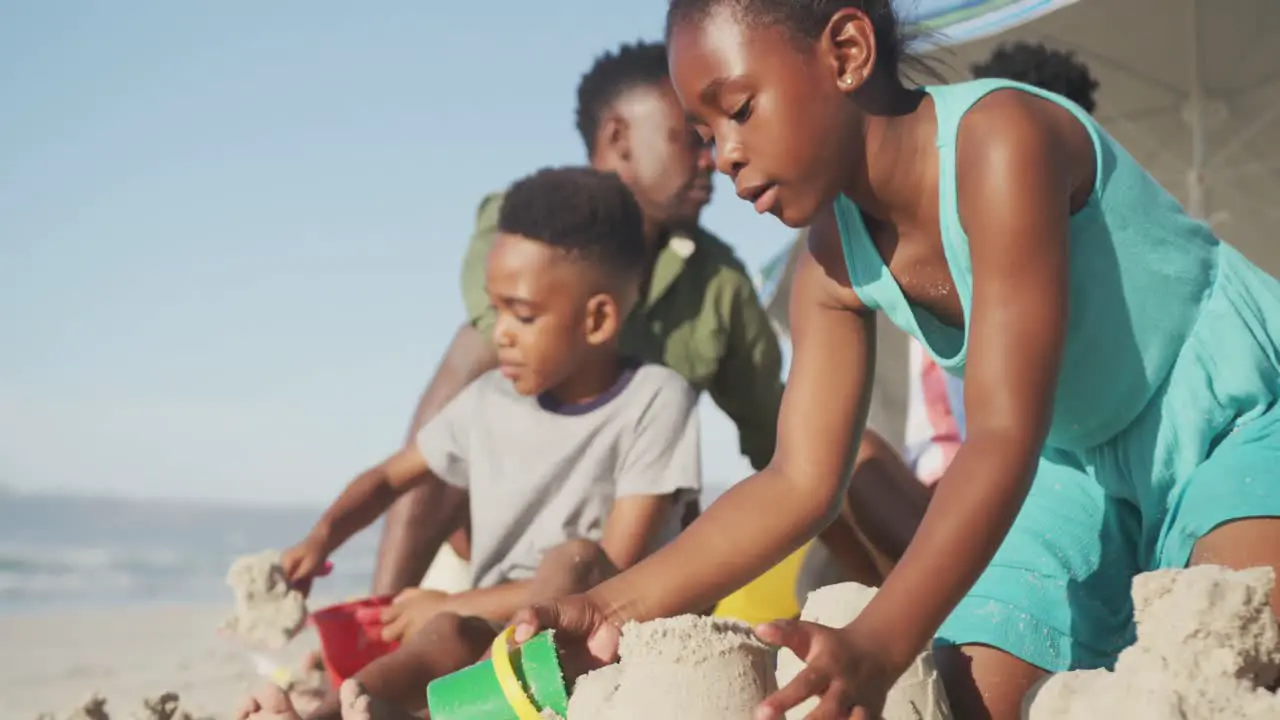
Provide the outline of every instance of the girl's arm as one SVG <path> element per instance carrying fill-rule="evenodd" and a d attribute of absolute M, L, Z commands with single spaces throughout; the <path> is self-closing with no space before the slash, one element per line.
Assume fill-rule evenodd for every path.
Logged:
<path fill-rule="evenodd" d="M 915 538 L 880 592 L 849 630 L 880 636 L 900 663 L 907 663 L 930 639 L 990 561 L 1008 531 L 1028 491 L 1048 431 L 1067 318 L 1068 224 L 1073 197 L 1084 182 L 1092 186 L 1091 170 L 1081 165 L 1080 136 L 1064 137 L 1062 128 L 1071 127 L 1027 94 L 994 94 L 980 102 L 962 122 L 957 156 L 960 217 L 969 237 L 973 274 L 973 292 L 965 383 L 967 437 L 940 482 Z M 1073 125 L 1091 146 L 1083 126 Z"/>
<path fill-rule="evenodd" d="M 811 538 L 836 515 L 866 416 L 874 331 L 873 318 L 840 283 L 847 283 L 833 216 L 828 212 L 813 224 L 809 248 L 835 248 L 834 257 L 815 258 L 808 250 L 798 264 L 792 292 L 793 361 L 780 412 L 776 453 L 767 467 L 729 490 L 671 544 L 588 594 L 614 620 L 645 619 L 699 611 L 731 593 L 778 562 Z"/>

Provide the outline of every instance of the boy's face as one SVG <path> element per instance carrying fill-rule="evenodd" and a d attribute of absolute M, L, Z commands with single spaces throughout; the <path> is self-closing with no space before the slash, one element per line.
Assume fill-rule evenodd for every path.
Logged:
<path fill-rule="evenodd" d="M 702 23 L 675 26 L 668 47 L 673 79 L 679 98 L 703 136 L 714 140 L 717 168 L 733 179 L 739 196 L 753 204 L 759 213 L 771 213 L 791 227 L 807 226 L 819 209 L 830 203 L 840 191 L 840 168 L 858 163 L 856 147 L 842 147 L 853 111 L 841 83 L 839 58 L 823 42 L 815 43 L 812 52 L 806 52 L 781 28 L 740 23 L 731 9 L 715 11 Z"/>
<path fill-rule="evenodd" d="M 621 322 L 618 303 L 612 295 L 604 291 L 599 271 L 587 263 L 568 256 L 552 246 L 517 235 L 500 233 L 488 258 L 486 280 L 487 293 L 497 315 L 493 336 L 501 371 L 521 395 L 537 395 L 560 386 L 597 349 L 616 338 Z"/>

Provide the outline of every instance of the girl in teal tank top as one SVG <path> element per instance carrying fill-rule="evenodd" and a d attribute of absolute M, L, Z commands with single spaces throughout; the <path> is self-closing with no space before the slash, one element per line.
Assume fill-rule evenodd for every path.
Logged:
<path fill-rule="evenodd" d="M 889 687 L 931 640 L 957 717 L 1018 718 L 1026 691 L 1047 672 L 1109 666 L 1134 636 L 1129 588 L 1138 572 L 1209 562 L 1235 567 L 1280 564 L 1280 285 L 1193 219 L 1085 112 L 1061 97 L 1012 82 L 987 80 L 915 90 L 901 85 L 899 32 L 889 0 L 671 0 L 667 22 L 668 53 L 677 94 L 742 198 L 791 227 L 811 226 L 807 252 L 798 263 L 791 302 L 793 355 L 772 464 L 723 495 L 671 546 L 588 595 L 556 603 L 535 616 L 590 639 L 599 656 L 621 620 L 693 611 L 750 580 L 819 532 L 839 508 L 850 464 L 849 440 L 863 431 L 873 369 L 870 348 L 877 311 L 918 339 L 941 366 L 965 381 L 966 436 L 904 556 L 858 619 L 838 631 L 800 622 L 759 627 L 764 640 L 792 648 L 808 668 L 764 703 L 759 717 L 775 717 L 812 697 L 819 700 L 811 718 L 846 718 L 857 708 L 878 717 Z"/>

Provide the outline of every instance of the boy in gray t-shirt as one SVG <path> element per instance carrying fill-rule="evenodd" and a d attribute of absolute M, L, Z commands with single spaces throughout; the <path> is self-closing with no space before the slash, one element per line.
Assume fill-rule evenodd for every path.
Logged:
<path fill-rule="evenodd" d="M 499 237 L 487 261 L 487 290 L 499 317 L 493 332 L 500 368 L 479 378 L 418 433 L 417 442 L 355 479 L 322 517 L 307 538 L 283 554 L 282 563 L 290 581 L 305 586 L 336 548 L 383 513 L 398 496 L 432 475 L 469 492 L 473 542 L 473 590 L 451 596 L 423 591 L 396 604 L 416 619 L 397 650 L 369 664 L 343 687 L 343 702 L 373 703 L 414 713 L 425 709 L 425 687 L 432 679 L 478 661 L 495 638 L 496 628 L 521 607 L 564 594 L 581 592 L 634 563 L 679 532 L 701 486 L 695 392 L 681 376 L 666 367 L 631 363 L 617 352 L 619 329 L 638 298 L 648 254 L 636 199 L 615 175 L 579 167 L 541 171 L 512 185 L 501 210 Z M 277 693 L 257 696 L 246 705 L 242 717 L 280 705 Z M 317 715 L 338 717 L 340 706 L 321 707 Z"/>
<path fill-rule="evenodd" d="M 471 559 L 473 588 L 485 588 L 533 577 L 546 551 L 574 537 L 602 543 L 615 565 L 628 565 L 675 536 L 681 528 L 682 512 L 694 499 L 699 480 L 699 440 L 693 388 L 676 372 L 661 365 L 626 366 L 609 388 L 588 402 L 562 404 L 547 397 L 522 396 L 498 369 L 478 378 L 417 434 L 417 448 L 438 478 L 469 492 L 473 544 Z M 625 503 L 670 495 L 678 506 L 637 523 L 611 517 L 616 507 L 621 515 L 632 512 Z M 624 541 L 607 537 L 607 530 L 632 536 Z"/>

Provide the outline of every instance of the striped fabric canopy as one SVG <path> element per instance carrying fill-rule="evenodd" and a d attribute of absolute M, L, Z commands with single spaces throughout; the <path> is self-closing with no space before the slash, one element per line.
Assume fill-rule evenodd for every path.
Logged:
<path fill-rule="evenodd" d="M 1079 0 L 897 0 L 896 4 L 904 20 L 928 33 L 922 40 L 922 49 L 963 43 L 1001 33 L 1074 3 Z"/>

